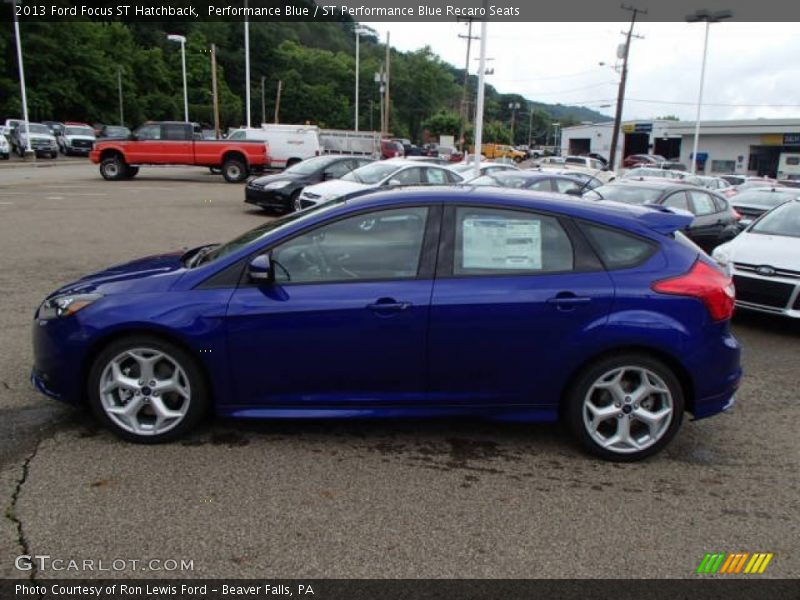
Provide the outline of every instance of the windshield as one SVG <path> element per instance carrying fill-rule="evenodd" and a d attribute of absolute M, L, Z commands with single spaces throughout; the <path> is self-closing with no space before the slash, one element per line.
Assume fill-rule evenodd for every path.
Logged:
<path fill-rule="evenodd" d="M 751 180 L 741 184 L 737 186 L 737 190 L 740 191 L 749 189 L 769 187 L 776 187 L 776 182 L 765 180 L 759 181 L 755 180 Z"/>
<path fill-rule="evenodd" d="M 320 210 L 327 210 L 345 201 L 342 197 L 315 205 L 312 209 L 309 209 L 293 212 L 254 228 L 226 243 L 218 246 L 214 246 L 212 250 L 204 254 L 200 258 L 193 266 L 197 266 L 217 260 L 261 239 L 266 235 L 285 226 Z"/>
<path fill-rule="evenodd" d="M 29 130 L 31 134 L 45 134 L 49 135 L 50 131 L 48 127 L 44 125 L 40 124 L 30 123 L 29 126 Z M 24 134 L 25 128 L 24 130 L 24 125 L 20 125 Z"/>
<path fill-rule="evenodd" d="M 290 167 L 284 171 L 284 173 L 298 175 L 309 175 L 320 169 L 324 168 L 339 159 L 338 157 L 324 156 L 319 157 L 315 157 L 304 160 Z"/>
<path fill-rule="evenodd" d="M 405 166 L 405 164 L 401 164 L 384 162 L 376 162 L 357 169 L 343 176 L 340 180 L 347 181 L 352 181 L 367 184 L 375 184 L 386 178 Z"/>
<path fill-rule="evenodd" d="M 86 136 L 91 137 L 95 137 L 94 130 L 88 127 L 73 127 L 69 126 L 65 128 L 64 133 L 66 135 Z"/>
<path fill-rule="evenodd" d="M 644 188 L 628 185 L 605 185 L 594 189 L 592 193 L 599 194 L 602 199 L 634 204 L 656 203 L 661 195 L 663 190 L 657 189 Z"/>
<path fill-rule="evenodd" d="M 768 213 L 754 224 L 748 232 L 753 233 L 794 237 L 800 237 L 800 202 L 792 202 L 783 205 Z"/>
<path fill-rule="evenodd" d="M 739 194 L 733 198 L 732 202 L 736 205 L 750 205 L 768 208 L 772 208 L 797 197 L 798 194 L 766 190 L 764 191 L 752 191 Z"/>

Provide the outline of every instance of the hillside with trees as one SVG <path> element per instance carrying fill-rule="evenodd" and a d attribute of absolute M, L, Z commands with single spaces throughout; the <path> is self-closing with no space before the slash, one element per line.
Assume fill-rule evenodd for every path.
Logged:
<path fill-rule="evenodd" d="M 74 22 L 22 22 L 29 109 L 32 120 L 66 120 L 119 123 L 117 76 L 122 75 L 125 124 L 132 127 L 146 120 L 183 119 L 180 47 L 166 40 L 167 33 L 185 34 L 190 119 L 205 123 L 212 122 L 210 46 L 216 44 L 222 126 L 239 126 L 244 122 L 244 95 L 243 23 L 229 22 Z M 279 121 L 287 123 L 312 123 L 331 128 L 353 128 L 354 43 L 353 22 L 252 22 L 250 27 L 252 123 L 262 122 L 262 76 L 264 81 L 266 121 L 272 122 L 278 81 L 282 83 Z M 391 134 L 422 142 L 423 133 L 458 135 L 461 128 L 460 109 L 464 71 L 442 61 L 427 47 L 411 52 L 391 51 Z M 557 119 L 563 127 L 582 121 L 609 118 L 586 108 L 538 103 L 516 94 L 501 94 L 487 84 L 485 117 L 487 141 L 510 142 L 510 101 L 522 104 L 516 115 L 515 143 L 542 143 L 552 131 L 551 122 Z M 360 129 L 379 128 L 379 91 L 373 78 L 385 57 L 385 47 L 374 34 L 361 36 Z M 14 42 L 12 34 L 0 37 L 0 117 L 15 117 L 21 114 Z M 470 77 L 470 97 L 474 99 L 478 77 Z"/>

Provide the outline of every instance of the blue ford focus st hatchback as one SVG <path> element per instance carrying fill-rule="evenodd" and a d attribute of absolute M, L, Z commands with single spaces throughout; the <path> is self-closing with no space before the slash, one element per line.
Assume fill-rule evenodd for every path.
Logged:
<path fill-rule="evenodd" d="M 125 439 L 141 442 L 169 441 L 188 431 L 207 413 L 243 418 L 410 417 L 475 416 L 512 421 L 552 421 L 562 418 L 587 450 L 608 459 L 629 461 L 655 454 L 675 436 L 685 411 L 701 419 L 731 407 L 741 374 L 739 345 L 728 328 L 734 301 L 731 282 L 706 255 L 679 233 L 693 218 L 686 213 L 605 202 L 592 203 L 551 194 L 480 188 L 411 188 L 335 201 L 267 223 L 227 243 L 141 259 L 88 276 L 55 291 L 38 308 L 33 326 L 35 363 L 31 380 L 42 393 L 72 403 L 88 403 L 101 421 Z"/>

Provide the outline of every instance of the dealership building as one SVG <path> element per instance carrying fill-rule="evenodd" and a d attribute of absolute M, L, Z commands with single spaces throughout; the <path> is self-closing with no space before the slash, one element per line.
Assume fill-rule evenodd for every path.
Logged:
<path fill-rule="evenodd" d="M 779 159 L 782 153 L 800 153 L 800 119 L 756 119 L 752 120 L 700 121 L 697 173 L 712 174 L 735 174 L 776 176 Z M 616 166 L 620 165 L 623 158 L 632 154 L 657 154 L 690 165 L 692 160 L 695 122 L 663 120 L 637 120 L 622 123 L 617 145 Z M 596 153 L 608 159 L 613 132 L 613 121 L 593 124 L 584 124 L 563 129 L 561 139 L 562 153 L 579 154 Z"/>

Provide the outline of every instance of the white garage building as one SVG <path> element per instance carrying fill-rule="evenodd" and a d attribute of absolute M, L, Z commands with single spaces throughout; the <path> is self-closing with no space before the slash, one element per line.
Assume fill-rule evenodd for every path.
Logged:
<path fill-rule="evenodd" d="M 800 153 L 800 119 L 757 119 L 753 120 L 701 121 L 698 154 L 698 173 L 713 174 L 735 173 L 739 174 L 776 176 L 780 154 L 787 152 Z M 623 158 L 632 154 L 658 154 L 690 165 L 692 160 L 693 140 L 695 123 L 687 121 L 652 120 L 623 122 L 618 141 L 615 164 L 618 168 Z M 561 147 L 564 154 L 576 154 L 597 153 L 605 157 L 609 155 L 614 122 L 594 123 L 565 128 L 562 132 Z"/>

